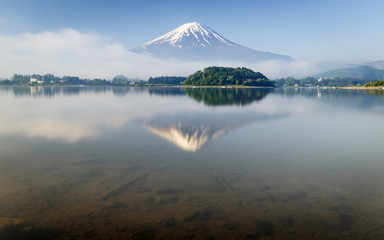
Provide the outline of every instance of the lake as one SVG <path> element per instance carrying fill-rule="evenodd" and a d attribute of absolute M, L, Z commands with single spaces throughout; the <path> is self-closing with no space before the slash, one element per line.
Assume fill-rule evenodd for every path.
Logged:
<path fill-rule="evenodd" d="M 251 89 L 130 87 L 125 88 L 83 87 L 2 87 L 0 94 L 0 239 L 384 239 L 384 90 L 304 89 Z"/>

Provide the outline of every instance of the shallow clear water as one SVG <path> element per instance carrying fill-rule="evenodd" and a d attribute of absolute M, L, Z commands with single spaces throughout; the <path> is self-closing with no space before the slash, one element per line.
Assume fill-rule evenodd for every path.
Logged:
<path fill-rule="evenodd" d="M 217 89 L 139 88 L 17 87 L 0 89 L 0 239 L 288 239 L 384 239 L 384 91 L 328 89 Z"/>

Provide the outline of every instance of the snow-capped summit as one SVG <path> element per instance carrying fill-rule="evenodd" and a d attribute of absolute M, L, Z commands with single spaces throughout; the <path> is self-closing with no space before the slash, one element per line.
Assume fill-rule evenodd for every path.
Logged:
<path fill-rule="evenodd" d="M 252 62 L 276 59 L 283 60 L 290 60 L 290 57 L 271 53 L 253 50 L 235 43 L 225 38 L 210 28 L 197 22 L 187 23 L 168 33 L 162 36 L 133 49 L 132 51 L 139 53 L 148 53 L 160 58 L 171 59 L 169 58 L 184 60 L 211 60 L 234 61 Z"/>
<path fill-rule="evenodd" d="M 237 45 L 232 42 L 224 38 L 208 27 L 196 22 L 191 23 L 187 23 L 172 31 L 141 46 L 144 49 L 153 45 L 169 45 L 180 48 L 201 47 L 226 46 L 230 46 Z"/>

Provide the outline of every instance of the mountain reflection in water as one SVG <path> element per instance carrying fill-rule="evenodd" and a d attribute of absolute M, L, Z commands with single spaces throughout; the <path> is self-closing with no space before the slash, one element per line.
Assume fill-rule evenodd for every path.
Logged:
<path fill-rule="evenodd" d="M 211 113 L 197 114 L 160 115 L 152 117 L 151 119 L 143 122 L 143 127 L 174 144 L 182 150 L 194 152 L 198 150 L 207 143 L 216 139 L 220 136 L 232 129 L 238 127 L 257 121 L 269 119 L 277 116 L 272 116 L 265 114 L 236 113 L 236 114 L 231 113 L 221 114 L 210 112 Z M 274 90 L 270 88 L 235 88 L 231 89 L 213 88 L 186 88 L 182 89 L 178 88 L 149 88 L 149 94 L 166 95 L 181 95 L 185 94 L 197 101 L 209 106 L 218 106 L 235 105 L 242 106 L 250 104 L 255 101 L 260 101 Z"/>
<path fill-rule="evenodd" d="M 182 150 L 195 152 L 207 143 L 216 139 L 230 130 L 248 124 L 259 121 L 264 121 L 285 116 L 284 114 L 274 114 L 276 115 L 261 113 L 248 113 L 213 113 L 195 114 L 161 115 L 155 116 L 148 120 L 143 122 L 143 127 L 174 144 Z"/>
<path fill-rule="evenodd" d="M 207 143 L 216 139 L 230 130 L 253 122 L 266 120 L 283 117 L 289 114 L 283 113 L 273 115 L 269 115 L 264 113 L 255 113 L 247 112 L 246 114 L 242 113 L 230 114 L 219 114 L 211 113 L 187 115 L 187 114 L 154 116 L 149 120 L 143 122 L 143 127 L 174 144 L 182 150 L 195 152 Z M 343 105 L 347 104 L 354 107 L 366 108 L 384 100 L 376 97 L 378 95 L 383 95 L 383 91 L 365 91 L 372 97 L 368 99 L 366 95 L 361 96 L 357 94 L 357 90 L 311 89 L 302 89 L 294 88 L 282 89 L 260 88 L 235 88 L 231 89 L 211 88 L 167 88 L 169 89 L 149 88 L 150 94 L 165 95 L 180 95 L 184 94 L 205 105 L 215 107 L 231 105 L 242 106 L 261 101 L 270 93 L 286 96 L 291 96 L 302 95 L 311 98 Z"/>

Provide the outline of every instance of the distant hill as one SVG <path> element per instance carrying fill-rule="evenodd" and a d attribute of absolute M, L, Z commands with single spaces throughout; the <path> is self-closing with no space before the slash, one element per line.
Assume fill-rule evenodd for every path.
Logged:
<path fill-rule="evenodd" d="M 384 70 L 383 70 L 368 66 L 358 66 L 360 67 L 336 69 L 324 72 L 317 74 L 316 77 L 335 79 L 336 78 L 346 78 L 363 79 L 375 81 L 382 80 L 384 79 Z"/>
<path fill-rule="evenodd" d="M 174 85 L 180 85 L 186 78 L 186 77 L 168 76 L 163 76 L 159 77 L 150 77 L 148 80 L 148 84 L 157 84 Z"/>
<path fill-rule="evenodd" d="M 257 86 L 263 86 L 274 87 L 273 82 L 268 80 L 262 73 L 258 72 L 254 72 L 253 70 L 246 68 L 216 67 L 207 67 L 202 71 L 198 71 L 191 75 L 184 81 L 184 85 L 192 85 L 199 86 L 214 85 L 218 86 L 227 85 L 234 85 Z"/>
<path fill-rule="evenodd" d="M 384 61 L 377 61 L 373 62 L 366 63 L 363 65 L 373 67 L 377 69 L 384 70 Z"/>

